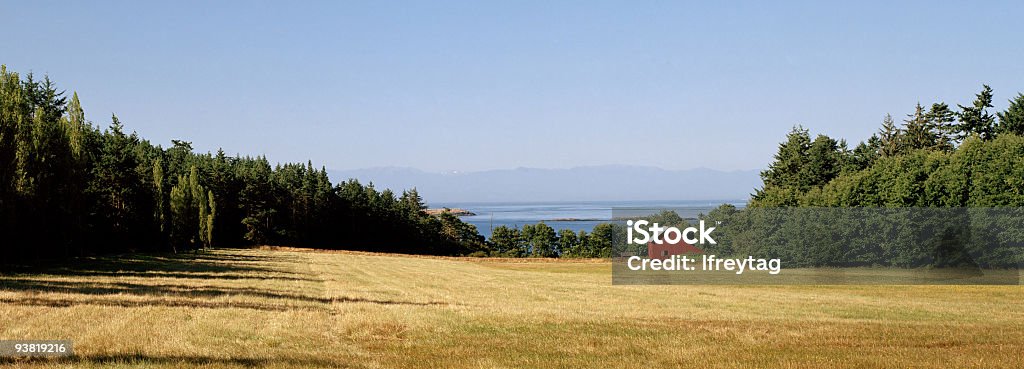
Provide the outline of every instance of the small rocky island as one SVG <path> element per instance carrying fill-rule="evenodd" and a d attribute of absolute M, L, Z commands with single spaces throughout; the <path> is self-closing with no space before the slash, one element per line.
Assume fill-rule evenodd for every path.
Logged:
<path fill-rule="evenodd" d="M 472 216 L 477 215 L 470 211 L 464 209 L 456 208 L 442 208 L 438 209 L 436 208 L 434 209 L 426 209 L 425 212 L 430 215 L 438 215 L 445 212 L 448 212 L 456 216 Z"/>

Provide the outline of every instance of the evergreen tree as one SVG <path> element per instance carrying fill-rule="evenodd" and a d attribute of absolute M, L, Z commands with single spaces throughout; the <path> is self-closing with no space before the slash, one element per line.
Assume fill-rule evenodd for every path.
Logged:
<path fill-rule="evenodd" d="M 485 246 L 484 239 L 479 234 L 475 226 L 471 224 L 463 222 L 456 216 L 450 212 L 442 212 L 438 217 L 442 225 L 442 234 L 446 235 L 449 246 L 433 250 L 437 254 L 467 254 L 479 251 L 485 251 Z"/>
<path fill-rule="evenodd" d="M 400 199 L 400 201 L 404 208 L 411 213 L 421 211 L 427 208 L 417 190 L 414 186 L 413 188 L 408 190 L 404 191 Z"/>
<path fill-rule="evenodd" d="M 519 228 L 512 228 L 503 225 L 493 228 L 490 240 L 493 250 L 500 256 L 504 256 L 519 257 L 525 254 L 521 235 Z"/>
<path fill-rule="evenodd" d="M 6 66 L 0 66 L 0 209 L 9 210 L 13 204 L 15 179 L 17 170 L 17 155 L 19 139 L 18 134 L 20 122 L 24 117 L 21 107 L 24 105 L 19 76 L 15 73 L 7 71 Z"/>
<path fill-rule="evenodd" d="M 171 214 L 171 241 L 175 251 L 179 247 L 186 249 L 193 249 L 210 246 L 212 242 L 213 224 L 215 214 L 212 206 L 213 202 L 213 194 L 200 183 L 200 176 L 196 166 L 192 166 L 188 174 L 180 176 L 176 184 L 171 190 L 170 202 Z"/>
<path fill-rule="evenodd" d="M 785 141 L 779 145 L 778 152 L 774 155 L 774 160 L 766 171 L 760 172 L 764 184 L 763 188 L 756 191 L 754 195 L 754 200 L 763 199 L 767 196 L 766 192 L 776 189 L 791 189 L 801 192 L 807 190 L 804 180 L 801 176 L 806 164 L 808 150 L 811 143 L 808 131 L 799 126 L 795 126 L 786 137 Z"/>
<path fill-rule="evenodd" d="M 1009 133 L 1024 136 L 1024 94 L 1018 93 L 1017 97 L 1010 101 L 1010 105 L 1005 112 L 996 113 L 999 119 L 998 133 Z"/>
<path fill-rule="evenodd" d="M 902 150 L 902 137 L 903 133 L 896 125 L 891 115 L 887 114 L 886 115 L 883 120 L 882 126 L 878 134 L 879 142 L 879 153 L 882 157 L 898 155 Z"/>
<path fill-rule="evenodd" d="M 531 251 L 531 256 L 536 257 L 556 257 L 558 254 L 557 246 L 558 242 L 556 231 L 545 223 L 541 222 L 532 227 L 528 240 Z"/>
<path fill-rule="evenodd" d="M 988 113 L 987 108 L 993 107 L 992 102 L 993 97 L 991 88 L 987 85 L 983 85 L 982 91 L 977 94 L 976 98 L 971 106 L 958 105 L 960 109 L 958 116 L 960 123 L 958 127 L 958 138 L 961 140 L 973 134 L 978 134 L 984 141 L 993 138 L 995 117 Z"/>
<path fill-rule="evenodd" d="M 955 147 L 954 143 L 957 130 L 956 123 L 956 114 L 944 103 L 934 103 L 926 115 L 926 118 L 935 138 L 935 143 L 934 148 L 944 151 L 950 151 Z"/>
<path fill-rule="evenodd" d="M 564 257 L 582 257 L 581 249 L 580 238 L 576 233 L 569 229 L 561 229 L 558 234 L 558 244 L 559 256 Z"/>
<path fill-rule="evenodd" d="M 902 137 L 903 141 L 902 148 L 908 151 L 932 148 L 938 146 L 938 138 L 928 117 L 921 104 L 919 102 L 915 107 L 914 113 L 909 115 L 907 120 L 905 120 L 904 129 L 905 134 Z"/>
<path fill-rule="evenodd" d="M 193 210 L 194 208 L 192 194 L 188 182 L 188 177 L 183 175 L 179 177 L 177 184 L 173 186 L 170 192 L 171 225 L 170 234 L 170 239 L 172 247 L 175 252 L 180 248 L 187 249 L 195 242 L 195 229 L 198 223 Z"/>
<path fill-rule="evenodd" d="M 801 184 L 801 188 L 819 187 L 827 183 L 837 176 L 840 172 L 842 161 L 842 155 L 839 149 L 839 144 L 833 139 L 824 135 L 818 135 L 811 144 L 807 151 L 806 163 L 800 172 Z"/>
<path fill-rule="evenodd" d="M 0 234 L 9 235 L 10 239 L 4 242 L 0 242 L 0 251 L 7 255 L 20 256 L 20 250 L 15 250 L 13 246 L 16 242 L 15 234 L 16 224 L 18 195 L 15 184 L 19 176 L 18 169 L 19 128 L 24 117 L 22 107 L 25 105 L 19 75 L 13 72 L 8 72 L 5 65 L 0 65 Z"/>
<path fill-rule="evenodd" d="M 855 147 L 849 160 L 850 168 L 849 172 L 855 172 L 863 170 L 871 166 L 879 156 L 879 153 L 881 145 L 878 135 L 873 135 L 865 142 L 861 142 Z"/>
<path fill-rule="evenodd" d="M 612 256 L 612 246 L 614 231 L 614 226 L 610 223 L 603 223 L 594 227 L 593 231 L 587 236 L 587 251 L 585 252 L 587 257 L 607 258 Z"/>
<path fill-rule="evenodd" d="M 168 216 L 167 212 L 168 206 L 167 202 L 166 183 L 162 159 L 157 158 L 153 166 L 154 202 L 155 204 L 153 217 L 158 226 L 159 231 L 164 235 L 168 230 L 167 220 Z"/>
<path fill-rule="evenodd" d="M 239 168 L 238 174 L 244 184 L 239 195 L 240 208 L 243 216 L 242 223 L 245 227 L 244 239 L 253 244 L 266 244 L 272 242 L 274 237 L 277 233 L 274 229 L 278 212 L 276 205 L 277 200 L 276 193 L 272 179 L 273 172 L 265 157 L 261 157 L 254 160 L 246 160 Z"/>

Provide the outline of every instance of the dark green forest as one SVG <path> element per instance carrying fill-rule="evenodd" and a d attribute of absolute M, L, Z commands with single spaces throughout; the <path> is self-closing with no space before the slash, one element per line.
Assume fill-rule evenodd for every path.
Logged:
<path fill-rule="evenodd" d="M 483 250 L 485 242 L 474 227 L 447 213 L 436 216 L 426 215 L 422 198 L 414 188 L 397 195 L 351 179 L 333 186 L 324 168 L 315 168 L 312 163 L 271 164 L 267 158 L 194 152 L 190 142 L 175 140 L 167 149 L 128 132 L 115 115 L 105 129 L 87 120 L 77 93 L 68 95 L 47 77 L 40 80 L 29 74 L 23 77 L 0 66 L 0 229 L 3 261 L 12 261 L 127 252 L 178 252 L 209 247 L 231 247 L 268 244 L 423 254 L 460 255 Z"/>

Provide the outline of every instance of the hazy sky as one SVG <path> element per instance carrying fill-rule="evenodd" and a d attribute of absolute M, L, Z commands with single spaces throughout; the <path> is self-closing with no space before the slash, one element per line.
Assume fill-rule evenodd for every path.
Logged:
<path fill-rule="evenodd" d="M 551 168 L 606 164 L 643 164 L 668 168 L 752 169 L 765 167 L 788 128 L 799 123 L 818 133 L 860 141 L 876 129 L 886 112 L 902 119 L 918 101 L 968 104 L 983 82 L 995 88 L 997 109 L 1024 87 L 1023 3 L 990 4 L 887 1 L 870 4 L 862 1 L 716 5 L 661 1 L 423 1 L 273 2 L 55 2 L 1 0 L 0 5 L 0 62 L 17 71 L 50 75 L 61 87 L 78 91 L 91 121 L 107 126 L 112 111 L 131 129 L 165 147 L 172 138 L 189 139 L 200 152 L 222 147 L 229 153 L 267 154 L 272 161 L 306 161 L 338 169 L 403 165 L 431 171 L 464 171 L 525 166 Z M 644 127 L 644 135 L 627 134 L 632 127 Z"/>

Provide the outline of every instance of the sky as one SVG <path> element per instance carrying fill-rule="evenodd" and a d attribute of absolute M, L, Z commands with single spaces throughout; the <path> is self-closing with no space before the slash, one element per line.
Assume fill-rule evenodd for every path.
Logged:
<path fill-rule="evenodd" d="M 442 172 L 524 167 L 553 168 L 615 164 L 656 166 L 667 169 L 747 170 L 766 167 L 785 133 L 794 125 L 853 142 L 868 138 L 887 112 L 901 120 L 918 103 L 969 104 L 984 82 L 994 89 L 997 110 L 1024 88 L 1024 41 L 1019 19 L 1024 2 L 991 3 L 914 1 L 852 2 L 516 1 L 332 1 L 328 2 L 132 1 L 0 1 L 0 62 L 17 72 L 49 75 L 62 88 L 79 93 L 89 120 L 106 127 L 115 113 L 129 130 L 166 147 L 173 138 L 191 141 L 196 150 L 265 155 L 273 162 L 304 162 L 308 159 L 333 170 L 391 166 Z"/>

